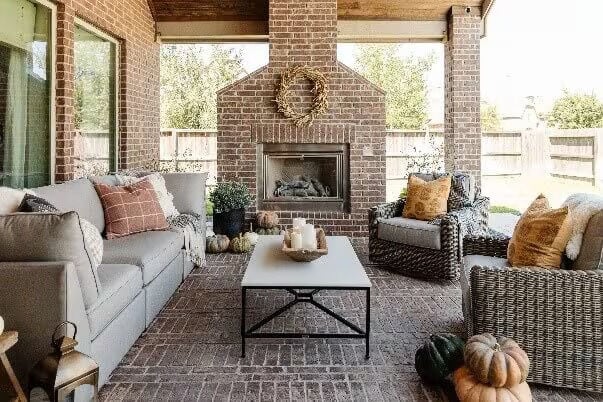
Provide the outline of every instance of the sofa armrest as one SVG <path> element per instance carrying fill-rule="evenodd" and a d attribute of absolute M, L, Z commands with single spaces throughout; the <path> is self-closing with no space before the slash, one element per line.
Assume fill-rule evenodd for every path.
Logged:
<path fill-rule="evenodd" d="M 394 217 L 401 216 L 404 207 L 405 199 L 400 199 L 393 202 L 381 204 L 373 207 L 369 209 L 368 213 L 369 227 L 369 232 L 370 236 L 377 236 L 378 220 L 380 218 L 385 219 Z"/>
<path fill-rule="evenodd" d="M 186 173 L 179 172 L 175 173 L 163 173 L 167 189 L 174 197 L 174 204 L 177 210 L 181 213 L 194 213 L 205 216 L 205 197 L 207 173 Z"/>
<path fill-rule="evenodd" d="M 6 330 L 18 330 L 19 341 L 8 353 L 11 362 L 23 385 L 27 384 L 27 375 L 33 365 L 52 350 L 50 344 L 52 334 L 58 324 L 66 320 L 73 322 L 77 327 L 77 350 L 87 354 L 91 353 L 91 344 L 89 324 L 77 275 L 73 263 L 69 262 L 0 262 L 0 315 L 4 317 Z"/>
<path fill-rule="evenodd" d="M 506 258 L 508 245 L 510 237 L 504 234 L 491 229 L 490 229 L 486 235 L 466 235 L 463 241 L 463 251 L 464 255 L 482 255 L 502 258 Z"/>

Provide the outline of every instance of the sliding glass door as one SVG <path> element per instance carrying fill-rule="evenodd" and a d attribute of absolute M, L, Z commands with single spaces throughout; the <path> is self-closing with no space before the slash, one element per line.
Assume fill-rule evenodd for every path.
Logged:
<path fill-rule="evenodd" d="M 75 30 L 75 50 L 74 54 L 75 70 L 75 124 L 76 128 L 75 139 L 75 171 L 76 177 L 80 177 L 104 174 L 116 170 L 117 117 L 116 109 L 117 101 L 117 58 L 118 42 L 114 39 L 81 20 L 77 20 Z"/>
<path fill-rule="evenodd" d="M 46 6 L 26 0 L 0 0 L 0 186 L 19 187 L 34 187 L 47 184 L 51 182 L 52 141 L 51 108 L 52 75 L 53 71 L 52 60 L 53 10 Z"/>

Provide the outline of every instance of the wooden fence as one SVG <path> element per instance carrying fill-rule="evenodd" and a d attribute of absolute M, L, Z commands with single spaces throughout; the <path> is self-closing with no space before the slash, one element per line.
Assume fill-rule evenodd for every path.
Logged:
<path fill-rule="evenodd" d="M 507 176 L 545 176 L 549 175 L 603 186 L 603 128 L 596 129 L 564 130 L 553 129 L 512 132 L 482 133 L 482 172 L 484 177 Z M 163 129 L 160 138 L 160 161 L 171 169 L 180 170 L 196 170 L 209 172 L 209 185 L 216 184 L 217 164 L 216 130 Z M 388 187 L 397 189 L 404 185 L 410 168 L 418 162 L 427 160 L 432 163 L 443 163 L 443 132 L 389 130 L 386 141 L 386 171 Z M 82 133 L 75 153 L 86 153 L 84 158 L 96 161 L 107 160 L 109 145 L 107 133 Z"/>

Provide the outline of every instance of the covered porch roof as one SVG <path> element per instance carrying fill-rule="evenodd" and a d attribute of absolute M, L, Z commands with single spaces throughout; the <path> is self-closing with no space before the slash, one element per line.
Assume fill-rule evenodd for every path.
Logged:
<path fill-rule="evenodd" d="M 480 9 L 483 23 L 481 34 L 485 34 L 485 20 L 494 0 L 338 0 L 338 28 L 340 41 L 375 42 L 400 41 L 440 41 L 445 39 L 447 17 L 452 6 L 466 6 Z M 268 36 L 268 0 L 147 0 L 157 24 L 157 29 L 164 41 L 219 41 L 265 41 Z"/>

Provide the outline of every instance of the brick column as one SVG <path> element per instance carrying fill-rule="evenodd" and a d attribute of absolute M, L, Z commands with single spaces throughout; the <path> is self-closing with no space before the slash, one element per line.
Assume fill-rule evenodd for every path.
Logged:
<path fill-rule="evenodd" d="M 478 183 L 481 181 L 481 130 L 480 107 L 480 54 L 481 14 L 480 9 L 475 7 L 453 6 L 448 17 L 448 38 L 445 49 L 445 166 L 447 171 L 464 171 L 474 175 Z"/>

